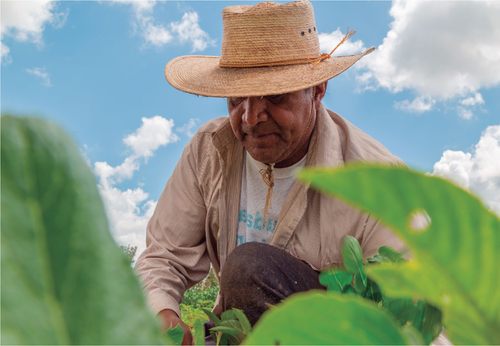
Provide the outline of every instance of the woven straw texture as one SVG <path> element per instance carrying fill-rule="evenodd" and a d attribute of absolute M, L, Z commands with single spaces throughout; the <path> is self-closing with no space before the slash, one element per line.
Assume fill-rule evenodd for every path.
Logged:
<path fill-rule="evenodd" d="M 360 54 L 340 57 L 332 57 L 315 64 L 310 62 L 320 57 L 318 34 L 315 24 L 312 5 L 307 1 L 298 1 L 281 5 L 273 2 L 260 3 L 254 6 L 240 5 L 226 7 L 223 11 L 223 36 L 221 57 L 207 56 L 181 56 L 170 61 L 165 68 L 166 79 L 172 86 L 182 91 L 198 95 L 216 97 L 240 97 L 282 94 L 304 89 L 317 85 L 334 77 L 346 70 L 363 56 L 372 52 L 374 47 Z"/>

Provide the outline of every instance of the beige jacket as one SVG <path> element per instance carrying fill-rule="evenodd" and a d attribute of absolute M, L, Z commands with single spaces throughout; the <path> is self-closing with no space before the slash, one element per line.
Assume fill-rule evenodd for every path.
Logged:
<path fill-rule="evenodd" d="M 228 256 L 236 246 L 237 229 L 244 149 L 233 133 L 227 116 L 213 120 L 202 126 L 186 147 L 157 204 L 156 209 L 147 227 L 146 248 L 137 261 L 136 268 L 142 279 L 147 293 L 149 303 L 155 313 L 165 309 L 173 309 L 180 316 L 179 304 L 186 290 L 207 276 L 211 263 L 218 276 Z M 322 194 L 299 182 L 295 182 L 285 200 L 270 244 L 282 249 L 310 264 L 313 269 L 320 270 L 330 265 L 342 263 L 340 248 L 342 238 L 346 235 L 353 235 L 360 243 L 365 257 L 373 256 L 383 244 L 402 250 L 402 243 L 376 220 L 352 208 L 340 201 Z M 340 166 L 349 161 L 361 161 L 405 165 L 402 161 L 393 155 L 382 145 L 338 115 L 321 106 L 308 151 L 306 166 Z M 217 302 L 214 311 L 218 311 Z"/>

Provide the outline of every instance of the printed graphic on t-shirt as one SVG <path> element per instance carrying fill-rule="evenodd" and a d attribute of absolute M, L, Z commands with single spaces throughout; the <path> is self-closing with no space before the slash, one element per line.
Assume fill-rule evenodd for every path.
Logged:
<path fill-rule="evenodd" d="M 237 235 L 237 246 L 242 244 L 246 242 L 252 242 L 259 241 L 257 242 L 267 243 L 270 239 L 276 227 L 277 221 L 269 219 L 266 223 L 268 224 L 264 228 L 264 221 L 262 217 L 262 214 L 258 211 L 254 214 L 248 212 L 244 209 L 239 211 L 239 229 L 242 225 L 244 229 L 246 226 L 246 240 L 244 235 Z"/>

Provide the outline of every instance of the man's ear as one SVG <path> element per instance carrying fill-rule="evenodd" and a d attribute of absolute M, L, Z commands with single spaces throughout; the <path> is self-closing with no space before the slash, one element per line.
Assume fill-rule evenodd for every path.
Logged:
<path fill-rule="evenodd" d="M 314 95 L 315 99 L 314 101 L 316 110 L 319 110 L 321 104 L 321 100 L 322 100 L 326 92 L 327 88 L 328 81 L 326 81 L 314 87 L 316 88 Z"/>

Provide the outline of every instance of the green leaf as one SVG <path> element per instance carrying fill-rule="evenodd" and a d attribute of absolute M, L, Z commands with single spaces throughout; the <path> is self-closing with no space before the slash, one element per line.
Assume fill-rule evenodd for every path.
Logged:
<path fill-rule="evenodd" d="M 174 328 L 173 329 L 171 325 L 168 330 L 165 332 L 167 336 L 171 339 L 173 345 L 181 345 L 184 336 L 184 332 L 181 325 L 179 324 Z"/>
<path fill-rule="evenodd" d="M 194 345 L 205 345 L 205 331 L 204 326 L 201 320 L 199 319 L 195 319 L 193 326 Z"/>
<path fill-rule="evenodd" d="M 349 284 L 349 285 L 344 286 L 344 290 L 343 288 L 342 293 L 347 294 L 351 294 L 358 295 L 357 291 L 355 290 L 353 286 Z"/>
<path fill-rule="evenodd" d="M 211 329 L 211 330 L 217 332 L 221 332 L 238 337 L 238 332 L 235 328 L 224 326 L 217 326 L 212 328 Z"/>
<path fill-rule="evenodd" d="M 365 278 L 365 282 L 363 281 L 362 276 L 358 273 L 359 274 L 355 274 L 353 280 L 354 285 L 353 286 L 357 292 L 361 295 L 365 295 L 364 294 L 366 291 L 367 287 L 366 276 Z"/>
<path fill-rule="evenodd" d="M 369 276 L 379 284 L 388 295 L 422 297 L 442 310 L 448 338 L 455 344 L 500 344 L 500 265 L 500 220 L 475 197 L 445 180 L 404 169 L 364 165 L 352 165 L 342 169 L 335 170 L 319 169 L 303 170 L 300 177 L 303 181 L 311 182 L 311 186 L 325 191 L 374 215 L 398 234 L 411 248 L 414 257 L 411 261 L 398 264 L 383 264 L 364 268 Z"/>
<path fill-rule="evenodd" d="M 371 264 L 374 263 L 379 263 L 390 262 L 390 260 L 378 254 L 377 254 L 372 257 L 367 258 L 367 262 Z"/>
<path fill-rule="evenodd" d="M 348 272 L 359 275 L 362 283 L 363 287 L 366 287 L 367 282 L 366 276 L 363 271 L 363 256 L 361 248 L 358 241 L 354 237 L 350 236 L 345 236 L 342 242 L 341 250 L 344 264 L 345 267 Z"/>
<path fill-rule="evenodd" d="M 78 149 L 73 143 L 57 126 L 41 119 L 4 116 L 1 120 L 1 227 L 2 231 L 1 258 L 2 263 L 1 318 L 2 340 L 3 344 L 161 344 L 160 323 L 146 306 L 141 286 L 123 252 L 115 243 L 108 231 L 108 225 L 97 189 L 94 177 L 81 157 Z"/>
<path fill-rule="evenodd" d="M 242 310 L 235 308 L 231 309 L 233 310 L 236 316 L 239 321 L 241 326 L 244 333 L 244 334 L 248 334 L 251 331 L 252 327 L 246 316 Z"/>
<path fill-rule="evenodd" d="M 340 269 L 332 268 L 333 269 L 328 269 L 321 272 L 319 278 L 320 284 L 326 287 L 328 291 L 333 291 L 342 292 L 345 286 L 350 284 L 353 277 L 353 273 L 348 273 Z"/>
<path fill-rule="evenodd" d="M 324 344 L 337 345 L 360 344 L 370 345 L 385 344 L 408 344 L 409 340 L 401 333 L 391 316 L 371 302 L 355 297 L 328 293 L 323 291 L 310 291 L 302 293 L 297 293 L 286 299 L 271 310 L 265 312 L 245 341 L 245 345 L 307 345 Z"/>
<path fill-rule="evenodd" d="M 391 248 L 387 246 L 381 246 L 378 251 L 379 255 L 384 258 L 389 260 L 389 261 L 398 263 L 399 262 L 406 261 L 402 258 L 402 254 Z"/>
<path fill-rule="evenodd" d="M 425 344 L 425 343 L 420 332 L 410 325 L 409 325 L 402 328 L 402 332 L 406 337 L 409 341 L 410 346 L 411 345 L 421 345 Z"/>
<path fill-rule="evenodd" d="M 236 320 L 236 316 L 233 310 L 227 310 L 221 314 L 221 319 L 222 321 L 231 320 Z"/>
<path fill-rule="evenodd" d="M 424 339 L 426 344 L 430 344 L 432 341 L 438 337 L 442 330 L 442 324 L 441 322 L 442 318 L 442 314 L 440 310 L 432 306 L 433 305 L 426 304 L 425 316 L 421 330 Z"/>
<path fill-rule="evenodd" d="M 202 308 L 201 310 L 213 321 L 216 326 L 220 325 L 221 324 L 221 320 L 211 311 L 207 309 Z"/>

